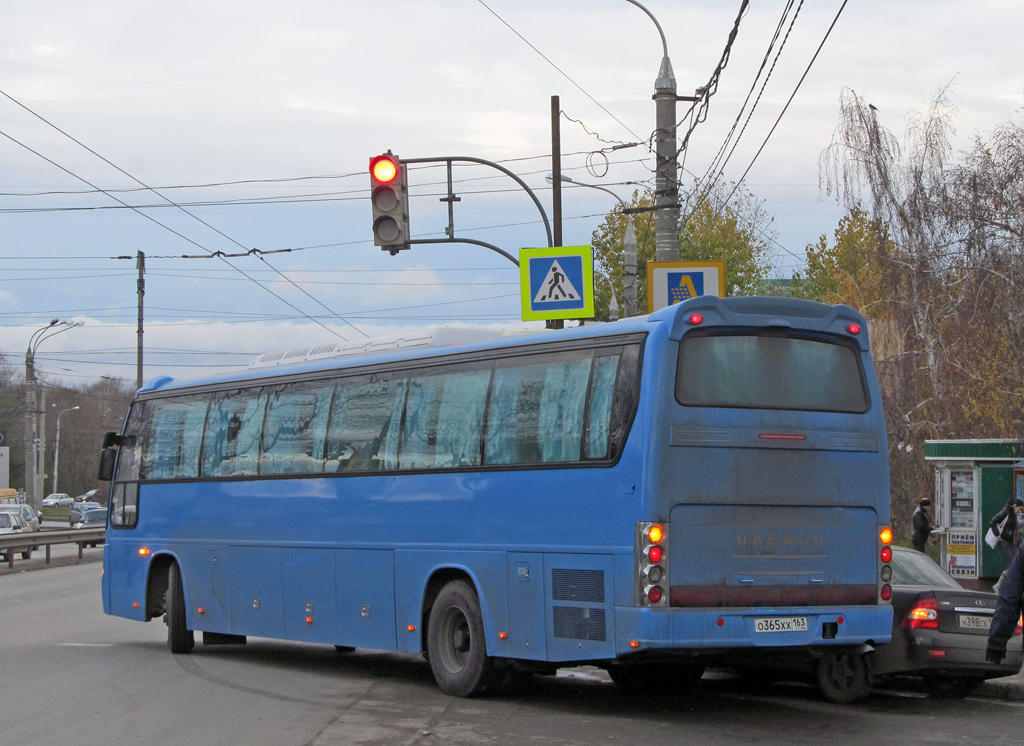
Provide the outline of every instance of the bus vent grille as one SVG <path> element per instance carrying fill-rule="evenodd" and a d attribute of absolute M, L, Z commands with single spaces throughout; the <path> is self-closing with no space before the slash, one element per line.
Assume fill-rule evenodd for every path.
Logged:
<path fill-rule="evenodd" d="M 604 586 L 604 571 L 600 570 L 574 569 L 552 569 L 552 600 L 591 603 L 604 603 L 605 599 Z"/>
<path fill-rule="evenodd" d="M 600 608 L 593 608 L 553 606 L 554 637 L 561 638 L 596 641 L 606 641 L 606 619 L 605 610 Z"/>

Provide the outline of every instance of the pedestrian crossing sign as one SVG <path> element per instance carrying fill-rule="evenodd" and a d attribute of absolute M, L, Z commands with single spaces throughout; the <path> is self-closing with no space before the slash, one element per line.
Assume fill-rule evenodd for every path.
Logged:
<path fill-rule="evenodd" d="M 519 251 L 522 316 L 524 321 L 553 319 L 592 318 L 594 314 L 593 283 L 593 256 L 591 246 L 576 247 L 526 248 Z"/>
<path fill-rule="evenodd" d="M 725 297 L 725 261 L 680 261 L 678 262 L 647 262 L 648 282 L 648 313 L 689 299 L 706 295 Z"/>

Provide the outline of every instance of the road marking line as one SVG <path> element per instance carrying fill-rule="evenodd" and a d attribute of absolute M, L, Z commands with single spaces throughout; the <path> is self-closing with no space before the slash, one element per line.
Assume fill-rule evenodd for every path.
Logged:
<path fill-rule="evenodd" d="M 115 645 L 111 643 L 62 643 L 58 646 L 67 647 L 112 647 Z"/>

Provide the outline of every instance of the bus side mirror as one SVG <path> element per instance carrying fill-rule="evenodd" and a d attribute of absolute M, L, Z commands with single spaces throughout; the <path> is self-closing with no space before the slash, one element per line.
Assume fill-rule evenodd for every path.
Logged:
<path fill-rule="evenodd" d="M 98 473 L 98 479 L 102 481 L 109 481 L 113 478 L 115 460 L 117 451 L 112 447 L 105 447 L 101 452 Z"/>
<path fill-rule="evenodd" d="M 120 445 L 121 438 L 119 434 L 113 431 L 108 431 L 104 437 L 102 448 L 105 449 L 111 448 Z"/>

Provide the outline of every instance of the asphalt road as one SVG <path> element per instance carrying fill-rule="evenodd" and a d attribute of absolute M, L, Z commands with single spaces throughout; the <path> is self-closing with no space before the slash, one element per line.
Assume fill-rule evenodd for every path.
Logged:
<path fill-rule="evenodd" d="M 709 672 L 696 693 L 683 696 L 624 696 L 596 669 L 566 670 L 557 677 L 537 677 L 531 689 L 518 695 L 466 700 L 447 697 L 434 686 L 427 663 L 419 656 L 361 652 L 341 656 L 331 647 L 252 640 L 246 647 L 197 647 L 191 656 L 172 656 L 165 647 L 165 626 L 158 621 L 145 624 L 104 616 L 99 595 L 101 565 L 89 557 L 82 563 L 0 575 L 0 746 L 107 746 L 115 744 L 288 746 L 509 744 L 702 744 L 869 744 L 911 742 L 915 744 L 1020 743 L 1024 704 L 981 699 L 943 702 L 912 691 L 880 690 L 858 706 L 827 704 L 812 686 L 794 681 L 755 691 L 725 672 Z"/>

